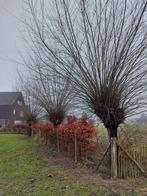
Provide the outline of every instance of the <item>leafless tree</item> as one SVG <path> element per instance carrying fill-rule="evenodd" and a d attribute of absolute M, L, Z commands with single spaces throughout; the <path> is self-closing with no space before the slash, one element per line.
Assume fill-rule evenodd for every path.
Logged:
<path fill-rule="evenodd" d="M 23 75 L 24 79 L 21 79 L 23 87 L 24 87 L 25 91 L 29 92 L 30 96 L 28 97 L 31 102 L 30 97 L 32 98 L 37 108 L 41 107 L 48 116 L 50 122 L 55 126 L 61 124 L 65 117 L 72 107 L 73 93 L 72 89 L 73 87 L 67 76 L 63 77 L 62 78 L 60 74 L 57 74 L 55 70 L 51 69 L 44 69 L 44 63 L 40 62 L 39 58 L 38 60 L 31 58 L 31 61 L 28 63 L 27 61 L 26 67 L 30 73 L 26 76 L 28 77 L 24 76 Z M 20 77 L 22 78 L 21 74 Z"/>
<path fill-rule="evenodd" d="M 126 117 L 139 113 L 146 110 L 147 71 L 146 65 L 147 61 L 147 24 L 146 13 L 147 1 L 141 0 L 89 0 L 56 0 L 48 2 L 43 0 L 39 1 L 31 0 L 24 1 L 28 7 L 29 21 L 24 21 L 28 30 L 32 45 L 37 56 L 44 65 L 45 70 L 55 67 L 56 73 L 60 73 L 63 77 L 67 76 L 75 85 L 77 94 L 86 106 L 101 119 L 105 126 L 110 132 L 110 137 L 117 137 L 117 129 L 120 123 L 123 123 Z M 61 114 L 62 117 L 62 112 L 56 112 Z"/>
<path fill-rule="evenodd" d="M 37 122 L 37 118 L 41 115 L 42 111 L 42 109 L 35 99 L 33 97 L 29 88 L 29 84 L 30 83 L 26 82 L 26 78 L 19 70 L 18 72 L 18 77 L 17 86 L 16 88 L 20 90 L 18 91 L 21 91 L 23 95 L 25 103 L 23 106 L 23 111 L 27 124 L 31 126 L 31 125 L 36 123 Z"/>

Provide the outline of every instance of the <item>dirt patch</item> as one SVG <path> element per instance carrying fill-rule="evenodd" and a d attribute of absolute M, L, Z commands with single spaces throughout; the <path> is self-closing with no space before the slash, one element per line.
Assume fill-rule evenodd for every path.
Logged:
<path fill-rule="evenodd" d="M 89 164 L 89 163 L 84 162 L 76 163 L 68 158 L 64 156 L 60 153 L 60 154 L 55 151 L 47 146 L 43 145 L 38 145 L 36 150 L 38 155 L 42 157 L 42 156 L 46 158 L 46 161 L 50 163 L 51 164 L 58 165 L 64 168 L 69 174 L 70 175 L 60 176 L 55 176 L 61 179 L 59 180 L 70 179 L 78 183 L 78 182 L 90 185 L 99 186 L 103 187 L 108 190 L 114 195 L 121 191 L 126 194 L 129 195 L 135 195 L 135 193 L 142 193 L 142 195 L 147 195 L 147 189 L 146 185 L 147 179 L 143 178 L 133 179 L 122 179 L 112 180 L 109 178 L 105 176 L 105 178 L 102 174 L 98 174 L 94 173 L 94 166 Z"/>

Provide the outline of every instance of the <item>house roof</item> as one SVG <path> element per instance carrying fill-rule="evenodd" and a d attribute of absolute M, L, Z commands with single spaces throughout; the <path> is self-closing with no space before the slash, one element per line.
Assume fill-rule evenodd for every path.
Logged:
<path fill-rule="evenodd" d="M 20 92 L 0 92 L 0 105 L 12 105 L 16 100 L 19 96 L 22 96 L 22 93 Z"/>

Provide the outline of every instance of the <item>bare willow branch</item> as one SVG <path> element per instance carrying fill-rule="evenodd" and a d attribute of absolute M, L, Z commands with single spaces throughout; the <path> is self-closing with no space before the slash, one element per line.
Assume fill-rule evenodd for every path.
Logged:
<path fill-rule="evenodd" d="M 78 96 L 89 109 L 101 119 L 107 129 L 109 129 L 112 137 L 116 137 L 119 124 L 124 122 L 125 118 L 142 111 L 146 110 L 147 74 L 147 22 L 146 15 L 147 1 L 142 0 L 138 1 L 124 0 L 74 0 L 56 0 L 48 2 L 42 0 L 38 2 L 34 0 L 27 0 L 27 4 L 31 20 L 26 23 L 32 43 L 32 47 L 36 55 L 43 64 L 41 69 L 47 72 L 51 69 L 60 74 L 64 78 L 65 76 L 76 86 L 75 91 Z"/>

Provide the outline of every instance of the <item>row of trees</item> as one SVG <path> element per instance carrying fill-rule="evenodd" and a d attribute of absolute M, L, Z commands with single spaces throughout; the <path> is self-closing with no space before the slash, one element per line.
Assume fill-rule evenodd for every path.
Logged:
<path fill-rule="evenodd" d="M 43 0 L 38 1 L 34 0 L 24 0 L 25 19 L 23 24 L 27 33 L 26 41 L 28 48 L 28 56 L 24 58 L 24 63 L 30 73 L 25 76 L 20 73 L 21 77 L 21 84 L 27 93 L 29 92 L 38 105 L 45 110 L 48 114 L 50 121 L 55 125 L 61 124 L 67 114 L 73 107 L 77 109 L 77 99 L 80 106 L 85 108 L 95 115 L 102 121 L 109 132 L 111 137 L 117 137 L 117 127 L 128 117 L 146 110 L 147 70 L 147 27 L 146 12 L 147 2 L 143 0 L 138 1 L 124 0 L 93 0 L 89 1 L 85 0 L 55 0 L 50 2 Z"/>
<path fill-rule="evenodd" d="M 103 122 L 109 133 L 111 140 L 111 165 L 113 178 L 117 176 L 117 145 L 116 141 L 117 135 L 117 131 L 119 124 L 123 123 L 127 117 L 146 111 L 147 107 L 146 94 L 147 96 L 147 15 L 146 11 L 147 5 L 147 0 L 89 0 L 52 0 L 48 1 L 42 0 L 24 0 L 24 9 L 25 13 L 24 26 L 27 36 L 25 40 L 28 48 L 27 57 L 24 55 L 24 64 L 28 71 L 26 77 L 20 73 L 21 85 L 25 91 L 29 93 L 38 106 L 47 112 L 50 121 L 55 126 L 61 125 L 66 115 L 74 108 L 78 110 L 83 107 L 90 112 L 94 114 Z"/>

